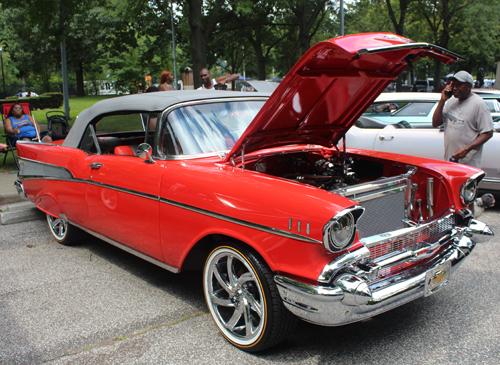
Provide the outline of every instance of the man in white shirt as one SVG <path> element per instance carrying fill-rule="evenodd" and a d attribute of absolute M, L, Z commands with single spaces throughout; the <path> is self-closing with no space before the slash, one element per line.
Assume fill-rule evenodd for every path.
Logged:
<path fill-rule="evenodd" d="M 227 90 L 227 87 L 226 83 L 237 79 L 241 76 L 238 74 L 225 75 L 221 76 L 216 79 L 212 79 L 210 71 L 207 68 L 203 68 L 200 72 L 200 76 L 202 81 L 202 86 L 196 89 L 199 90 Z"/>
<path fill-rule="evenodd" d="M 471 92 L 474 82 L 473 78 L 467 71 L 460 71 L 450 78 L 452 82 L 443 89 L 439 103 L 433 116 L 433 128 L 444 124 L 444 134 L 445 160 L 453 161 L 476 167 L 481 168 L 483 145 L 493 136 L 493 128 L 492 117 L 486 102 L 479 96 Z M 486 194 L 477 200 L 479 207 L 485 207 L 493 206 L 495 202 L 494 197 L 490 194 Z"/>

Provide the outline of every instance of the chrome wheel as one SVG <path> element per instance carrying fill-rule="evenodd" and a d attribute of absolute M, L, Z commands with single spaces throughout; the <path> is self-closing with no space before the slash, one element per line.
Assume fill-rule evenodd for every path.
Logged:
<path fill-rule="evenodd" d="M 52 234 L 57 241 L 63 241 L 66 237 L 68 229 L 68 223 L 65 219 L 61 218 L 57 218 L 47 214 L 47 221 Z"/>
<path fill-rule="evenodd" d="M 58 218 L 51 215 L 47 214 L 47 220 L 49 228 L 54 238 L 60 243 L 64 245 L 72 245 L 78 242 L 82 239 L 84 232 L 73 226 L 68 222 L 64 215 L 62 215 Z"/>
<path fill-rule="evenodd" d="M 252 264 L 243 254 L 231 247 L 222 246 L 214 250 L 207 259 L 204 272 L 204 290 L 207 303 L 213 318 L 223 335 L 231 342 L 240 347 L 250 347 L 259 342 L 266 328 L 267 314 L 267 305 L 263 287 L 260 278 Z"/>

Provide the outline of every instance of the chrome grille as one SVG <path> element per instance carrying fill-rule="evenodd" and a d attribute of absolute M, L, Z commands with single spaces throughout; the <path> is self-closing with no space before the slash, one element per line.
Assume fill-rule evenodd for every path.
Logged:
<path fill-rule="evenodd" d="M 365 208 L 365 212 L 358 222 L 357 225 L 358 232 L 360 232 L 363 237 L 367 237 L 407 227 L 403 221 L 404 217 L 405 198 L 406 190 L 403 189 L 395 193 L 390 194 L 374 199 L 362 202 L 361 205 Z"/>
<path fill-rule="evenodd" d="M 417 230 L 416 232 L 408 234 L 390 241 L 380 243 L 369 248 L 371 253 L 370 258 L 374 260 L 393 253 L 397 251 L 401 251 L 405 249 L 415 250 L 438 241 L 443 236 L 450 232 L 450 231 L 456 224 L 456 219 L 454 215 L 450 215 L 432 223 L 423 230 Z"/>

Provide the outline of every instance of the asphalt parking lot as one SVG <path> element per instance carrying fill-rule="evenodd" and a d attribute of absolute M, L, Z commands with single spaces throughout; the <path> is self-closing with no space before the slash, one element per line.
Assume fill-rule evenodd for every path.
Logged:
<path fill-rule="evenodd" d="M 276 347 L 259 354 L 247 354 L 229 345 L 219 333 L 206 309 L 202 288 L 200 271 L 172 274 L 97 239 L 90 238 L 76 247 L 60 246 L 52 238 L 43 219 L 0 227 L 0 256 L 0 364 L 9 364 L 282 364 L 495 364 L 500 362 L 500 312 L 497 308 L 500 301 L 500 239 L 498 235 L 489 243 L 479 245 L 452 278 L 448 286 L 430 297 L 420 299 L 369 320 L 342 327 L 326 328 L 300 322 L 288 340 Z M 500 236 L 500 208 L 492 208 L 479 219 L 490 225 Z"/>

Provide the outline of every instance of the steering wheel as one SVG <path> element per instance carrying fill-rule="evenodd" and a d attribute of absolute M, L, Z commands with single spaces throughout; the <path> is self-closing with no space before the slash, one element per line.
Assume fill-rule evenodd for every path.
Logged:
<path fill-rule="evenodd" d="M 412 129 L 412 126 L 407 121 L 403 120 L 404 121 L 401 121 L 395 124 L 395 127 L 398 128 L 408 129 Z"/>

